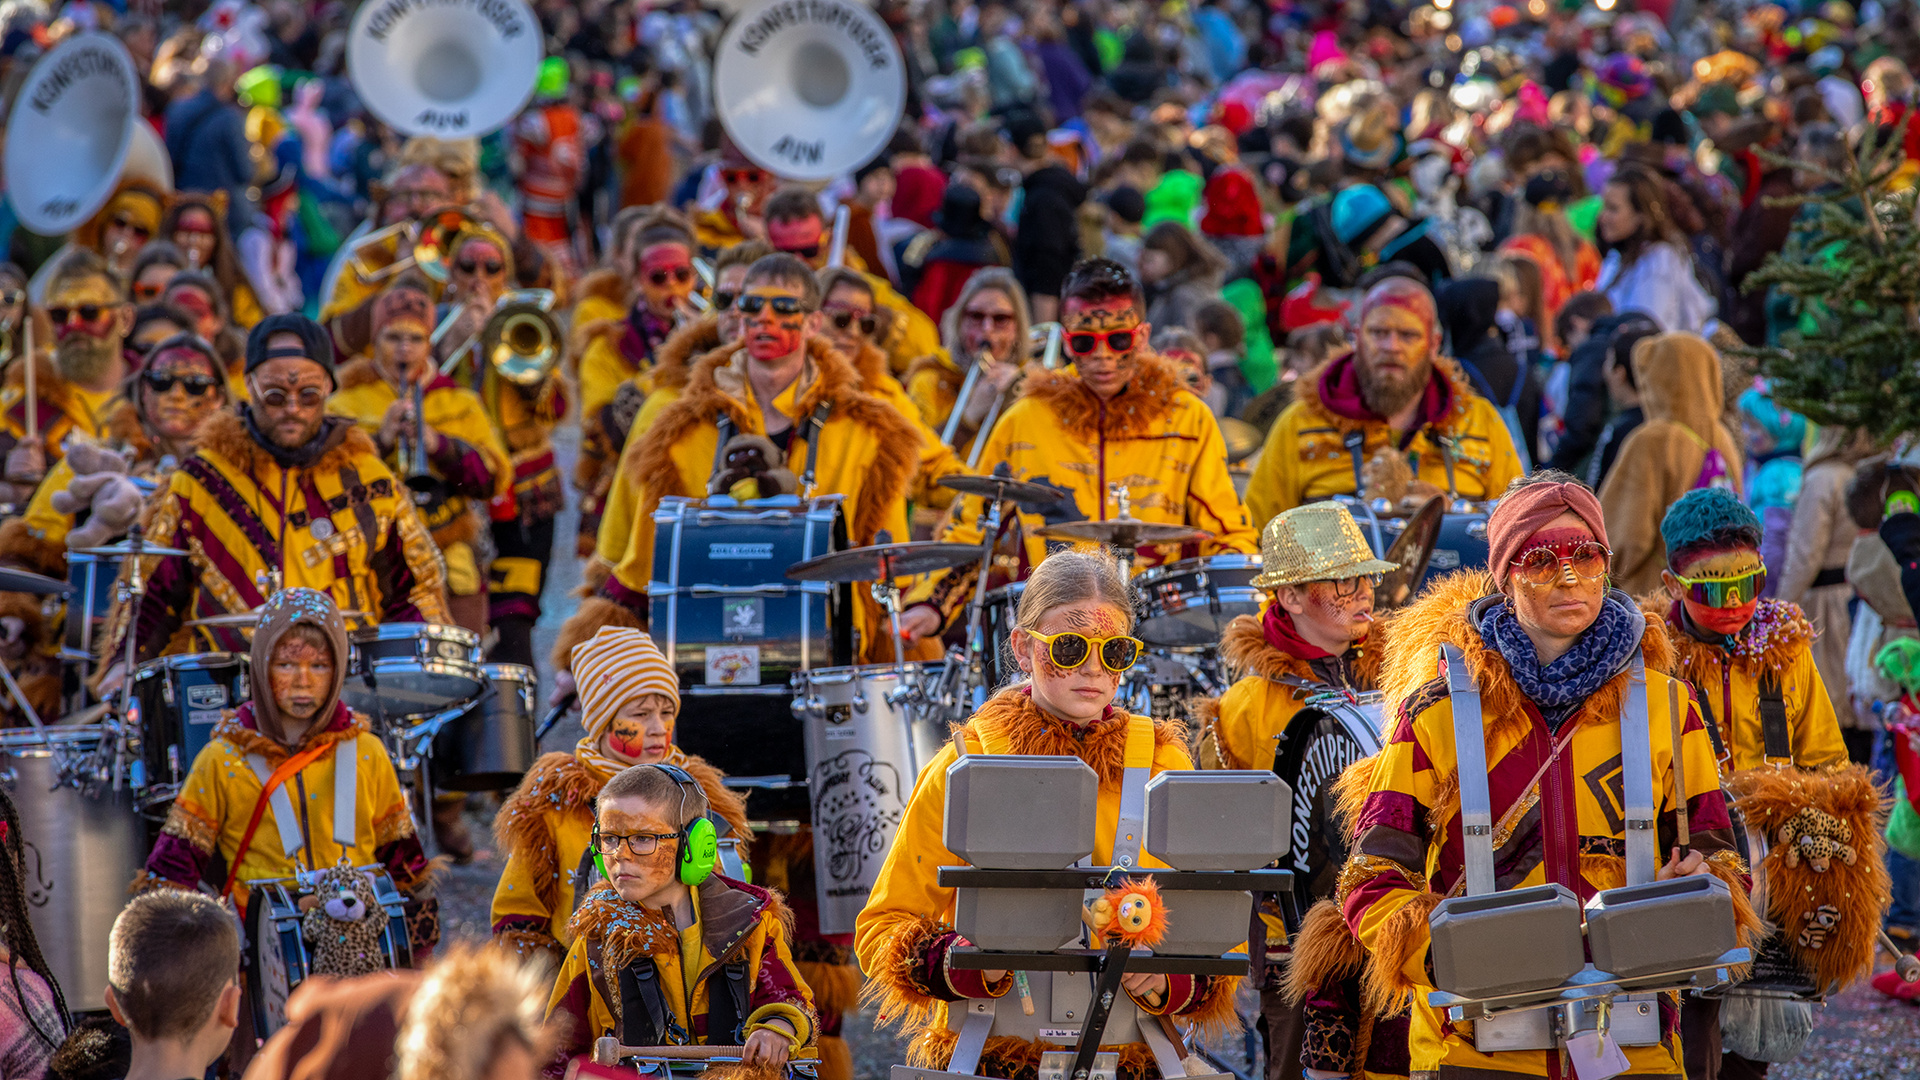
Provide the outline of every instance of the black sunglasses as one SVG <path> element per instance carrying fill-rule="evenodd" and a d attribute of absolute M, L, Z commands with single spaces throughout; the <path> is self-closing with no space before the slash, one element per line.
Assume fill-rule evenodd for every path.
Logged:
<path fill-rule="evenodd" d="M 1069 334 L 1066 339 L 1069 350 L 1076 355 L 1089 355 L 1095 350 L 1100 336 L 1095 334 Z M 1105 339 L 1111 351 L 1118 353 L 1128 352 L 1133 346 L 1136 332 L 1129 330 L 1107 332 Z"/>
<path fill-rule="evenodd" d="M 731 308 L 740 295 L 738 292 L 721 290 L 713 293 L 711 300 L 711 307 L 715 312 L 725 311 Z"/>
<path fill-rule="evenodd" d="M 473 259 L 461 259 L 455 264 L 462 273 L 473 274 L 482 268 L 482 264 Z M 489 260 L 484 263 L 485 272 L 490 275 L 500 274 L 504 269 L 504 264 L 496 260 Z"/>
<path fill-rule="evenodd" d="M 841 310 L 828 313 L 835 328 L 843 331 L 857 321 L 862 335 L 870 336 L 874 333 L 877 323 L 876 317 L 870 314 L 857 316 L 854 312 Z"/>
<path fill-rule="evenodd" d="M 757 314 L 770 303 L 773 311 L 778 314 L 789 315 L 803 313 L 802 301 L 795 297 L 782 296 L 770 298 L 759 295 L 742 295 L 734 302 L 742 314 L 753 315 Z"/>
<path fill-rule="evenodd" d="M 204 375 L 176 375 L 164 373 L 150 372 L 143 375 L 148 386 L 157 394 L 169 393 L 176 383 L 180 383 L 189 397 L 200 397 L 213 390 L 219 385 L 219 379 Z"/>
<path fill-rule="evenodd" d="M 98 321 L 102 313 L 111 310 L 101 305 L 85 304 L 74 307 L 59 306 L 48 308 L 47 312 L 51 320 L 57 325 L 65 325 L 73 321 L 73 317 L 77 315 L 79 320 L 86 323 L 92 323 Z"/>
<path fill-rule="evenodd" d="M 658 287 L 665 286 L 670 279 L 680 284 L 685 284 L 692 280 L 694 272 L 691 267 L 683 266 L 668 270 L 659 270 L 649 273 L 649 279 L 654 286 Z"/>
<path fill-rule="evenodd" d="M 805 261 L 811 261 L 819 255 L 821 248 L 819 242 L 809 246 L 786 249 L 781 253 L 792 255 Z"/>
<path fill-rule="evenodd" d="M 125 216 L 117 216 L 110 221 L 112 226 L 131 232 L 143 240 L 150 239 L 153 231 L 136 223 L 131 219 Z"/>

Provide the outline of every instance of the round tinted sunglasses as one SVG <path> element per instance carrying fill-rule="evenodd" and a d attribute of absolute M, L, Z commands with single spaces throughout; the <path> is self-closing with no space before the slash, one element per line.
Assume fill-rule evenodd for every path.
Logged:
<path fill-rule="evenodd" d="M 1097 652 L 1102 666 L 1108 671 L 1123 672 L 1135 665 L 1144 649 L 1144 642 L 1129 635 L 1095 639 L 1075 632 L 1065 632 L 1049 635 L 1027 630 L 1029 637 L 1046 645 L 1048 658 L 1055 666 L 1065 669 L 1078 668 Z"/>
<path fill-rule="evenodd" d="M 694 278 L 694 270 L 689 266 L 680 266 L 669 270 L 665 269 L 652 271 L 648 276 L 651 283 L 658 288 L 664 286 L 671 280 L 679 284 L 686 284 Z"/>
<path fill-rule="evenodd" d="M 200 397 L 215 389 L 219 384 L 219 379 L 210 376 L 200 375 L 177 375 L 166 373 L 150 372 L 143 375 L 144 382 L 157 394 L 169 393 L 178 382 L 190 397 Z"/>
<path fill-rule="evenodd" d="M 456 264 L 458 271 L 467 274 L 473 274 L 483 269 L 489 275 L 496 275 L 502 273 L 505 265 L 499 260 L 487 260 L 484 264 L 472 259 L 459 259 Z"/>
<path fill-rule="evenodd" d="M 850 326 L 857 324 L 861 333 L 870 337 L 875 331 L 878 319 L 872 314 L 861 315 L 851 311 L 837 310 L 826 313 L 835 328 L 844 331 Z"/>
<path fill-rule="evenodd" d="M 1089 333 L 1068 334 L 1066 340 L 1069 351 L 1076 355 L 1088 355 L 1094 352 L 1101 336 Z M 1103 336 L 1110 350 L 1116 353 L 1125 353 L 1132 349 L 1136 334 L 1132 330 L 1110 331 Z"/>
<path fill-rule="evenodd" d="M 1687 586 L 1688 599 L 1708 607 L 1717 608 L 1729 608 L 1738 607 L 1755 599 L 1765 584 L 1768 575 L 1765 566 L 1729 575 L 1702 576 L 1693 578 L 1676 576 L 1677 580 Z"/>
<path fill-rule="evenodd" d="M 741 313 L 748 315 L 756 315 L 770 304 L 775 313 L 783 315 L 795 315 L 804 311 L 801 300 L 796 297 L 784 296 L 768 297 L 761 295 L 750 294 L 738 297 L 733 303 Z"/>
<path fill-rule="evenodd" d="M 1585 580 L 1594 580 L 1605 576 L 1610 568 L 1611 551 L 1596 541 L 1585 541 L 1574 544 L 1539 545 L 1524 552 L 1511 563 L 1511 572 L 1526 582 L 1536 585 L 1548 585 L 1560 577 L 1564 569 L 1569 569 L 1578 577 Z"/>

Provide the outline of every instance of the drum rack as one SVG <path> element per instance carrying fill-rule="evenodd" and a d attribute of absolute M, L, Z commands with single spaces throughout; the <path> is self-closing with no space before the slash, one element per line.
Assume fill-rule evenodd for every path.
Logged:
<path fill-rule="evenodd" d="M 1751 962 L 1752 954 L 1746 947 L 1726 951 L 1710 963 L 1626 979 L 1598 970 L 1590 963 L 1561 987 L 1488 997 L 1467 997 L 1436 989 L 1428 993 L 1427 1002 L 1431 1007 L 1447 1009 L 1450 1021 L 1481 1019 L 1551 1005 L 1565 1005 L 1624 995 L 1686 990 L 1711 990 L 1731 983 L 1730 968 Z"/>

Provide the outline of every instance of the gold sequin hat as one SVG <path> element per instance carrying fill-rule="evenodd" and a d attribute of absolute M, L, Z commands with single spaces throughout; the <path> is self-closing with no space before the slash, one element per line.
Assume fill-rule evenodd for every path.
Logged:
<path fill-rule="evenodd" d="M 1263 571 L 1253 579 L 1252 586 L 1264 588 L 1323 580 L 1336 580 L 1385 573 L 1399 568 L 1394 564 L 1375 558 L 1355 521 L 1345 509 L 1332 501 L 1297 506 L 1274 517 L 1263 529 L 1261 543 Z"/>

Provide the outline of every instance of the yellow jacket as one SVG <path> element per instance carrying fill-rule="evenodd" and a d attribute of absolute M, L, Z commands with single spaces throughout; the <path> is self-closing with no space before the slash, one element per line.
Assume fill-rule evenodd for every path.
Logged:
<path fill-rule="evenodd" d="M 1217 756 L 1217 767 L 1229 769 L 1272 769 L 1280 738 L 1304 704 L 1309 692 L 1276 680 L 1282 676 L 1322 683 L 1322 677 L 1307 661 L 1278 650 L 1266 641 L 1260 616 L 1242 615 L 1233 619 L 1220 640 L 1220 656 L 1228 671 L 1240 676 L 1217 702 L 1216 711 L 1201 740 L 1203 765 L 1216 767 L 1206 760 L 1210 748 Z M 1376 687 L 1385 647 L 1385 631 L 1377 622 L 1366 643 L 1347 654 L 1352 689 L 1368 692 Z"/>
<path fill-rule="evenodd" d="M 1103 521 L 1119 514 L 1107 488 L 1118 483 L 1129 488 L 1132 516 L 1146 522 L 1188 525 L 1211 533 L 1213 538 L 1189 545 L 1141 545 L 1136 571 L 1197 554 L 1258 552 L 1258 541 L 1228 472 L 1225 447 L 1219 426 L 1204 402 L 1185 388 L 1167 360 L 1148 355 L 1127 387 L 1104 404 L 1086 388 L 1072 368 L 1031 371 L 1020 396 L 996 422 L 977 467 L 983 475 L 1005 463 L 1017 479 L 1049 482 L 1070 492 L 1080 518 Z M 956 499 L 940 539 L 960 543 L 980 543 L 983 500 L 970 496 Z M 916 592 L 913 599 L 934 602 L 950 618 L 971 594 L 962 586 L 975 571 L 963 568 Z M 1019 513 L 1017 525 L 1024 540 L 1022 577 L 1045 557 L 1046 543 L 1034 534 L 1048 522 L 1039 514 Z"/>
<path fill-rule="evenodd" d="M 1333 412 L 1323 398 L 1330 388 L 1351 384 L 1354 356 L 1350 352 L 1304 375 L 1295 384 L 1295 397 L 1271 428 L 1247 488 L 1246 501 L 1256 526 L 1262 526 L 1278 513 L 1310 501 L 1355 491 L 1352 457 L 1343 439 L 1355 430 L 1364 433 L 1363 462 L 1394 443 L 1394 434 L 1386 421 L 1356 419 Z M 1456 363 L 1448 357 L 1435 358 L 1428 396 L 1432 412 L 1403 448 L 1412 466 L 1414 478 L 1448 491 L 1448 472 L 1442 447 L 1452 445 L 1454 490 L 1465 500 L 1486 500 L 1499 497 L 1523 469 L 1507 427 L 1493 404 L 1476 394 Z"/>
<path fill-rule="evenodd" d="M 965 378 L 943 349 L 914 360 L 902 377 L 907 396 L 917 411 L 922 422 L 936 433 L 943 432 L 957 402 L 958 392 Z M 962 438 L 954 449 L 963 458 L 970 450 L 975 437 Z"/>
<path fill-rule="evenodd" d="M 1677 662 L 1671 673 L 1698 690 L 1703 708 L 1717 730 L 1724 753 L 1721 762 L 1723 778 L 1767 764 L 1759 708 L 1762 675 L 1770 675 L 1782 694 L 1788 726 L 1792 765 L 1805 769 L 1822 769 L 1847 762 L 1848 756 L 1831 700 L 1811 655 L 1814 629 L 1796 605 L 1775 599 L 1760 599 L 1753 619 L 1737 638 L 1744 653 L 1738 655 L 1696 637 L 1678 622 L 1684 619 L 1683 610 L 1662 593 L 1640 601 L 1650 620 L 1664 621 L 1676 648 Z"/>
<path fill-rule="evenodd" d="M 87 390 L 57 375 L 48 353 L 40 353 L 35 364 L 38 434 L 45 448 L 48 470 L 65 456 L 64 440 L 74 432 L 100 441 L 107 437 L 112 420 L 127 400 L 117 388 L 104 393 Z M 0 393 L 0 454 L 25 440 L 26 435 L 25 370 L 18 360 L 8 363 Z"/>
<path fill-rule="evenodd" d="M 909 496 L 917 508 L 945 510 L 956 496 L 952 490 L 938 486 L 938 480 L 944 476 L 966 472 L 962 459 L 950 448 L 940 441 L 939 433 L 926 422 L 901 382 L 888 367 L 888 356 L 879 347 L 869 344 L 863 346 L 858 356 L 851 358 L 860 377 L 862 389 L 882 399 L 913 424 L 920 434 L 920 461 Z"/>
<path fill-rule="evenodd" d="M 956 1034 L 947 1027 L 949 987 L 930 987 L 921 980 L 929 958 L 944 969 L 944 950 L 954 944 L 955 890 L 937 885 L 937 868 L 965 864 L 943 844 L 947 770 L 958 758 L 951 741 L 920 773 L 892 846 L 856 924 L 854 949 L 869 982 L 866 993 L 879 999 L 882 1017 L 908 1017 L 909 1063 L 920 1066 L 945 1066 Z M 1132 756 L 1127 733 L 1133 718 L 1118 709 L 1078 739 L 1036 707 L 1025 688 L 1012 688 L 995 695 L 963 728 L 971 752 L 1079 757 L 1099 775 L 1093 858 L 1095 865 L 1109 865 L 1119 816 L 1122 775 Z M 1185 1018 L 1209 1025 L 1223 1009 L 1230 1015 L 1237 979 L 1196 980 L 1184 1006 L 1175 1009 Z M 1154 722 L 1149 773 L 1192 769 L 1182 724 Z M 1018 1038 L 992 1037 L 983 1058 L 983 1075 L 1013 1075 L 995 1068 L 993 1063 L 1015 1060 L 1028 1048 Z M 1139 865 L 1160 868 L 1165 864 L 1142 851 Z"/>
<path fill-rule="evenodd" d="M 602 513 L 596 539 L 595 561 L 609 571 L 623 560 L 632 531 L 636 496 L 633 456 L 638 454 L 638 446 L 668 408 L 679 400 L 691 376 L 692 364 L 701 356 L 721 346 L 717 317 L 709 315 L 680 328 L 656 350 L 654 366 L 634 379 L 646 395 L 628 431 L 627 438 L 601 507 Z"/>
<path fill-rule="evenodd" d="M 494 939 L 522 951 L 545 949 L 558 953 L 572 942 L 569 923 L 575 911 L 575 874 L 590 843 L 594 819 L 594 799 L 610 777 L 568 751 L 543 754 L 502 807 L 494 822 L 496 846 L 507 857 L 493 897 L 490 917 Z M 685 769 L 700 785 L 712 808 L 732 826 L 731 835 L 744 844 L 751 837 L 743 798 L 724 786 L 724 774 L 699 757 L 685 754 L 676 746 L 665 761 Z"/>

